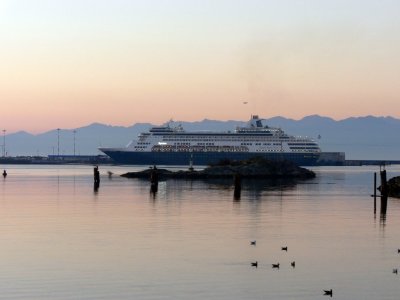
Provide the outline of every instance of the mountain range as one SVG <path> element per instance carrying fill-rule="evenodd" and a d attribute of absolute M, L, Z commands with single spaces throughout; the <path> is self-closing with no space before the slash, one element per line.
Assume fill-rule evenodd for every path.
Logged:
<path fill-rule="evenodd" d="M 400 160 L 400 120 L 392 117 L 377 117 L 373 116 L 353 117 L 337 121 L 331 118 L 315 115 L 311 115 L 298 120 L 291 119 L 279 116 L 270 118 L 264 121 L 267 125 L 281 128 L 290 135 L 299 135 L 311 137 L 318 141 L 323 152 L 346 152 L 346 159 L 367 159 Z M 97 147 L 121 147 L 126 145 L 130 140 L 135 139 L 140 132 L 146 131 L 154 125 L 147 123 L 137 123 L 129 127 L 107 125 L 98 123 L 94 123 L 74 130 L 72 129 L 51 130 L 47 132 L 35 135 L 24 131 L 14 133 L 5 136 L 7 156 L 46 156 L 50 154 L 70 155 L 74 154 L 74 145 L 76 155 L 92 155 L 101 154 Z M 185 130 L 190 131 L 206 130 L 225 131 L 234 130 L 236 126 L 243 126 L 246 122 L 233 120 L 223 121 L 203 119 L 203 121 L 193 122 L 181 122 L 171 121 L 171 126 L 181 124 Z M 4 141 L 0 141 L 1 147 Z"/>

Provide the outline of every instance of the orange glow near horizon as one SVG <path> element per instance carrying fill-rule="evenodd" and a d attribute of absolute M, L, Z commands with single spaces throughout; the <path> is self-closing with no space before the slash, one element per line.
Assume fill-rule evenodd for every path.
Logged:
<path fill-rule="evenodd" d="M 160 124 L 170 119 L 185 121 L 197 121 L 205 119 L 232 120 L 247 120 L 252 113 L 265 117 L 281 116 L 296 119 L 315 114 L 336 119 L 368 115 L 400 117 L 400 86 L 397 81 L 400 68 L 400 40 L 393 38 L 400 29 L 396 13 L 400 5 L 392 2 L 377 3 L 373 1 L 365 1 L 361 12 L 356 1 L 339 1 L 335 4 L 311 1 L 307 7 L 296 1 L 286 0 L 281 4 L 265 2 L 203 2 L 201 6 L 173 1 L 167 5 L 161 1 L 148 4 L 119 1 L 96 1 L 94 6 L 89 3 L 55 1 L 45 2 L 36 5 L 17 0 L 4 2 L 0 7 L 0 54 L 3 58 L 0 79 L 1 116 L 0 126 L 10 132 L 21 130 L 37 133 L 57 128 L 76 128 L 95 122 L 114 125 L 128 126 L 138 122 Z M 293 10 L 286 9 L 289 3 Z"/>

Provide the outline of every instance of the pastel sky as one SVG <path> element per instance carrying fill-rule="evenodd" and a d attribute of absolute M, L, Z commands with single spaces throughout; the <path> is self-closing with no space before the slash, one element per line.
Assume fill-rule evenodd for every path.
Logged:
<path fill-rule="evenodd" d="M 400 1 L 314 0 L 191 0 L 139 0 L 0 0 L 0 127 L 10 132 L 21 130 L 40 132 L 55 128 L 75 128 L 95 122 L 117 125 L 129 125 L 139 122 L 163 123 L 169 119 L 191 121 L 205 119 L 246 120 L 253 112 L 267 118 L 278 115 L 298 119 L 313 113 L 340 119 L 352 116 L 375 115 L 389 115 L 400 118 Z"/>

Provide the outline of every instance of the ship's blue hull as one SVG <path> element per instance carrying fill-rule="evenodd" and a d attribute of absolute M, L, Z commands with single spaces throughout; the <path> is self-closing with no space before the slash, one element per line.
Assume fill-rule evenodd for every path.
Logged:
<path fill-rule="evenodd" d="M 271 160 L 289 160 L 300 166 L 311 166 L 316 165 L 319 155 L 318 153 L 255 153 L 221 152 L 134 152 L 102 149 L 102 151 L 113 159 L 115 163 L 131 165 L 176 165 L 189 166 L 191 159 L 194 166 L 204 166 L 216 163 L 224 159 L 237 160 L 245 160 L 254 157 L 262 157 Z"/>

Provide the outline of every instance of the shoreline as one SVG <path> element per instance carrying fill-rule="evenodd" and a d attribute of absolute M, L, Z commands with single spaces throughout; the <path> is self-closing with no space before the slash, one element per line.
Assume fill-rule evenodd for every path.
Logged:
<path fill-rule="evenodd" d="M 52 165 L 85 164 L 100 165 L 126 165 L 124 164 L 116 164 L 110 157 L 103 155 L 61 155 L 59 156 L 26 156 L 4 157 L 0 157 L 0 164 L 6 165 L 9 164 L 43 165 L 47 164 Z M 386 160 L 382 159 L 349 159 L 351 160 L 337 161 L 326 161 L 326 160 L 318 162 L 312 166 L 352 166 L 377 165 L 375 166 L 384 165 L 400 165 L 400 160 L 394 160 L 390 159 Z M 183 165 L 180 167 L 188 167 L 188 165 Z M 203 168 L 208 166 L 199 166 Z"/>

